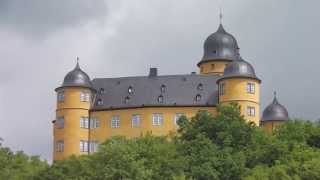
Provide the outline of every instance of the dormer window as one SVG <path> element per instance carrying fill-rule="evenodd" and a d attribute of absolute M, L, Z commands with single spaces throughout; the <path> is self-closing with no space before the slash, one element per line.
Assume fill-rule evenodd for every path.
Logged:
<path fill-rule="evenodd" d="M 217 52 L 217 50 L 213 50 L 213 53 L 216 54 Z"/>
<path fill-rule="evenodd" d="M 166 86 L 165 85 L 161 85 L 161 88 L 160 86 L 161 93 L 165 93 L 166 90 Z"/>
<path fill-rule="evenodd" d="M 105 89 L 104 88 L 100 88 L 99 92 L 100 94 L 104 94 L 105 93 Z"/>
<path fill-rule="evenodd" d="M 201 102 L 201 95 L 199 94 L 197 94 L 195 98 L 195 101 L 199 102 L 200 100 Z"/>
<path fill-rule="evenodd" d="M 129 103 L 130 99 L 130 97 L 128 96 L 126 96 L 124 102 L 125 104 Z"/>
<path fill-rule="evenodd" d="M 97 105 L 101 106 L 102 104 L 103 106 L 103 102 L 102 99 L 98 99 L 97 101 Z"/>
<path fill-rule="evenodd" d="M 203 84 L 201 83 L 199 83 L 197 87 L 197 91 L 198 90 L 202 91 L 203 89 Z"/>
<path fill-rule="evenodd" d="M 164 99 L 162 95 L 158 96 L 158 99 L 157 99 L 159 103 L 163 103 Z"/>
<path fill-rule="evenodd" d="M 133 94 L 133 90 L 132 86 L 129 86 L 128 91 L 129 94 Z"/>

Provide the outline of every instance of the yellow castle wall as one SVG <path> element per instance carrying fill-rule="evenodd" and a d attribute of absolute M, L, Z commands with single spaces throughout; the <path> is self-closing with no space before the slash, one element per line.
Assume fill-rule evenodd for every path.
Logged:
<path fill-rule="evenodd" d="M 224 70 L 226 66 L 229 63 L 226 61 L 209 61 L 207 62 L 201 63 L 199 67 L 200 67 L 200 74 L 215 74 L 220 75 L 222 76 L 224 72 Z"/>

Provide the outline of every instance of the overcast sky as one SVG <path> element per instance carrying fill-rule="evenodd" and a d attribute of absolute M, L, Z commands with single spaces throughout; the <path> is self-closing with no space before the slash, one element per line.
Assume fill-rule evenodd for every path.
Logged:
<path fill-rule="evenodd" d="M 279 101 L 287 107 L 291 117 L 310 119 L 320 119 L 319 103 L 320 99 L 319 67 L 320 39 L 319 0 L 225 0 L 221 3 L 217 0 L 137 0 L 133 1 L 117 0 L 53 0 L 0 0 L 0 7 L 0 116 L 0 137 L 4 138 L 4 144 L 15 150 L 23 150 L 30 155 L 39 155 L 45 159 L 51 160 L 52 148 L 52 121 L 55 117 L 55 109 L 56 97 L 54 89 L 60 85 L 66 73 L 74 68 L 77 56 L 80 57 L 81 66 L 92 78 L 146 75 L 150 67 L 159 67 L 159 74 L 178 74 L 198 71 L 196 65 L 202 57 L 204 39 L 218 28 L 219 21 L 219 4 L 222 4 L 223 13 L 223 22 L 225 29 L 237 38 L 242 57 L 254 66 L 257 74 L 262 80 L 261 101 L 263 109 L 272 99 L 272 91 L 277 90 Z"/>

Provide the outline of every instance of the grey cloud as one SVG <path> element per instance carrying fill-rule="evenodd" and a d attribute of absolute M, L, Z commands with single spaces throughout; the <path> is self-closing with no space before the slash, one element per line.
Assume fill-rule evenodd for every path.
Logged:
<path fill-rule="evenodd" d="M 49 1 L 41 0 L 30 0 L 26 1 L 16 0 L 0 0 L 0 24 L 2 28 L 7 28 L 12 31 L 16 31 L 23 34 L 25 36 L 30 36 L 38 38 L 61 29 L 62 28 L 71 28 L 75 26 L 83 25 L 89 22 L 102 20 L 106 16 L 107 10 L 107 6 L 106 1 L 100 0 L 53 0 Z M 101 24 L 104 21 L 100 21 Z"/>

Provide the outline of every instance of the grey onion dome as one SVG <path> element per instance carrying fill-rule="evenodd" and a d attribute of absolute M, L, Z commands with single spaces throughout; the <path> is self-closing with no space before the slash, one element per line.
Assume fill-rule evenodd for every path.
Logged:
<path fill-rule="evenodd" d="M 284 106 L 280 104 L 275 96 L 272 103 L 267 106 L 263 112 L 263 117 L 262 115 L 261 121 L 285 121 L 289 119 L 289 115 L 287 110 Z"/>
<path fill-rule="evenodd" d="M 207 38 L 204 43 L 204 54 L 202 60 L 197 64 L 199 65 L 204 62 L 210 61 L 219 60 L 231 61 L 237 58 L 239 51 L 239 49 L 237 41 L 234 37 L 234 36 L 225 31 L 225 30 L 222 25 L 223 24 L 220 24 L 218 30 Z"/>
<path fill-rule="evenodd" d="M 83 87 L 93 89 L 93 87 L 89 76 L 83 71 L 81 69 L 78 62 L 77 61 L 76 67 L 65 76 L 63 83 L 61 87 Z"/>
<path fill-rule="evenodd" d="M 255 71 L 252 65 L 246 61 L 244 60 L 239 56 L 237 59 L 229 63 L 226 67 L 223 75 L 218 81 L 223 79 L 230 78 L 240 78 L 238 77 L 249 78 L 254 79 L 260 81 L 260 79 L 256 76 Z"/>

